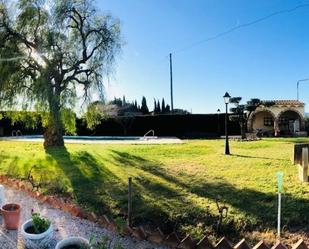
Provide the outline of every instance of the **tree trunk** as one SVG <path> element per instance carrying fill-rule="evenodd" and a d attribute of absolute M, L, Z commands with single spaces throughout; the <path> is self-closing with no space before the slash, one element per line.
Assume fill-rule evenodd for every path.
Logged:
<path fill-rule="evenodd" d="M 50 111 L 48 119 L 48 123 L 46 129 L 44 133 L 44 146 L 45 148 L 49 147 L 64 146 L 63 131 L 63 126 L 61 118 L 59 98 L 54 96 L 49 99 L 49 101 Z"/>
<path fill-rule="evenodd" d="M 241 128 L 240 126 L 241 130 L 241 138 L 244 139 L 246 138 L 246 131 L 244 125 L 245 124 L 241 124 Z"/>

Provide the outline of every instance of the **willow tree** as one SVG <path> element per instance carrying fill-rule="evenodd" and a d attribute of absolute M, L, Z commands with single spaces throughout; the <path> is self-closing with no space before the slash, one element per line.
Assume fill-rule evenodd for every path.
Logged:
<path fill-rule="evenodd" d="M 64 146 L 63 129 L 64 125 L 61 112 L 73 107 L 82 102 L 78 100 L 81 96 L 87 102 L 95 91 L 97 96 L 103 97 L 103 78 L 111 71 L 115 56 L 119 51 L 121 47 L 119 21 L 111 16 L 100 13 L 95 7 L 92 0 L 0 0 L 0 108 L 22 107 L 26 109 L 37 110 L 47 114 L 46 128 L 44 134 L 44 146 Z"/>

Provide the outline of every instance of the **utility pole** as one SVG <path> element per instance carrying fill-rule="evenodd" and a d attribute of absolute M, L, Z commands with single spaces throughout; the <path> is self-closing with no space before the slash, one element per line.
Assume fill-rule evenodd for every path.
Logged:
<path fill-rule="evenodd" d="M 174 109 L 173 106 L 173 79 L 172 64 L 172 53 L 169 54 L 170 60 L 170 85 L 171 101 L 171 108 L 172 114 Z"/>
<path fill-rule="evenodd" d="M 300 82 L 308 81 L 309 80 L 307 77 L 306 79 L 302 79 L 297 81 L 297 100 L 299 100 L 299 86 Z"/>

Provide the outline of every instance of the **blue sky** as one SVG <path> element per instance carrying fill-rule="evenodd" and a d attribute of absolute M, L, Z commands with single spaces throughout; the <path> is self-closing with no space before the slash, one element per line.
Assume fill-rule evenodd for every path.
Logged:
<path fill-rule="evenodd" d="M 227 91 L 233 96 L 241 96 L 245 100 L 255 97 L 262 99 L 296 99 L 296 83 L 298 79 L 309 78 L 309 1 L 285 0 L 157 0 L 101 0 L 97 2 L 101 10 L 108 11 L 114 16 L 120 19 L 122 27 L 122 35 L 125 42 L 122 53 L 117 60 L 117 65 L 106 89 L 108 97 L 125 95 L 128 100 L 137 99 L 139 103 L 143 95 L 148 99 L 148 107 L 152 107 L 153 99 L 164 97 L 166 102 L 170 103 L 169 82 L 169 64 L 168 53 L 173 52 L 174 88 L 174 108 L 182 108 L 197 113 L 214 113 L 219 107 L 222 111 L 224 107 L 222 95 Z M 236 30 L 227 35 L 211 41 L 192 46 L 191 45 L 242 24 L 247 23 L 281 10 L 290 9 L 301 4 L 308 4 L 308 6 L 301 8 L 289 13 L 284 13 L 250 26 Z M 309 110 L 309 81 L 300 84 L 300 99 L 307 104 L 306 110 Z"/>

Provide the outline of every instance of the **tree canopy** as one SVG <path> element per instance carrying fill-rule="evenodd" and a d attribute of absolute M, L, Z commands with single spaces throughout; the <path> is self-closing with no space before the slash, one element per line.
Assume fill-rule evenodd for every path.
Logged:
<path fill-rule="evenodd" d="M 102 14 L 96 9 L 91 0 L 20 0 L 16 1 L 10 0 L 0 0 L 0 108 L 18 107 L 28 110 L 38 110 L 47 114 L 44 146 L 63 146 L 63 131 L 64 127 L 63 118 L 69 116 L 67 111 L 73 108 L 77 103 L 80 91 L 84 101 L 89 101 L 94 91 L 102 100 L 104 96 L 103 78 L 111 71 L 114 60 L 121 47 L 120 28 L 119 21 L 111 16 Z"/>
<path fill-rule="evenodd" d="M 263 106 L 269 107 L 275 104 L 274 103 L 273 101 L 263 101 L 257 98 L 253 98 L 249 100 L 244 104 L 240 104 L 240 103 L 242 99 L 241 97 L 233 97 L 230 99 L 230 103 L 234 104 L 236 106 L 229 109 L 234 114 L 229 117 L 233 120 L 238 121 L 241 129 L 241 135 L 243 139 L 246 137 L 245 132 L 246 134 L 248 123 L 248 121 L 252 114 L 258 107 Z"/>

